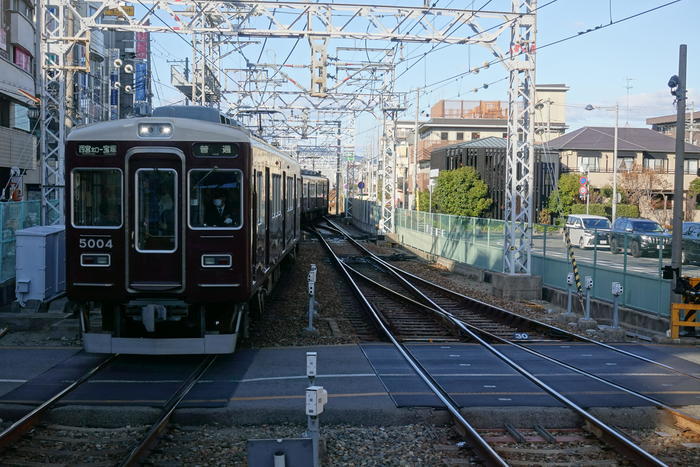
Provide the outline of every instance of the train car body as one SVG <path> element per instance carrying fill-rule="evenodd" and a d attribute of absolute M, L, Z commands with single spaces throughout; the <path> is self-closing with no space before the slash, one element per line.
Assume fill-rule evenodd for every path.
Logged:
<path fill-rule="evenodd" d="M 247 322 L 250 303 L 259 304 L 278 278 L 280 263 L 295 250 L 300 234 L 302 211 L 302 174 L 296 161 L 237 126 L 211 108 L 185 107 L 153 112 L 155 116 L 99 123 L 74 129 L 66 140 L 66 212 L 67 295 L 80 311 L 85 348 L 88 352 L 150 354 L 217 354 L 234 352 L 239 332 Z M 89 304 L 100 308 L 101 323 L 90 322 Z"/>
<path fill-rule="evenodd" d="M 328 213 L 329 187 L 329 180 L 318 172 L 302 169 L 302 216 L 303 222 L 312 222 L 319 219 Z"/>

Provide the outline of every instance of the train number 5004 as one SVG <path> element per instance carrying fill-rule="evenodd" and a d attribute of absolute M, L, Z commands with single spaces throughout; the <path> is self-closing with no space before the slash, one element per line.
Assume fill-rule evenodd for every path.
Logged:
<path fill-rule="evenodd" d="M 112 248 L 112 240 L 110 239 L 106 240 L 102 239 L 95 239 L 91 238 L 87 239 L 81 238 L 79 241 L 79 248 Z"/>

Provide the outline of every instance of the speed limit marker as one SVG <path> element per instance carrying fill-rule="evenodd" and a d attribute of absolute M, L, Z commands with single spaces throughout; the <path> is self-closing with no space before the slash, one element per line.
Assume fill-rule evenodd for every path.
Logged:
<path fill-rule="evenodd" d="M 586 186 L 581 186 L 579 190 L 579 193 L 582 195 L 586 195 L 588 192 L 588 190 Z"/>

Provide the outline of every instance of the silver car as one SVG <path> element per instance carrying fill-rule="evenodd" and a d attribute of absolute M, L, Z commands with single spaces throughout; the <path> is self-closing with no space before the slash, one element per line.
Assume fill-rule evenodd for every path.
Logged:
<path fill-rule="evenodd" d="M 595 215 L 577 214 L 568 215 L 566 226 L 569 232 L 571 243 L 582 249 L 596 245 L 601 246 L 608 246 L 608 242 L 607 235 L 610 229 L 610 221 L 605 217 Z"/>

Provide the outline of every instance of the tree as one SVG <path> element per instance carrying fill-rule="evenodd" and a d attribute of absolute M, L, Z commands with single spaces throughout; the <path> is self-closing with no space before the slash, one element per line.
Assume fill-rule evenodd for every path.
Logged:
<path fill-rule="evenodd" d="M 694 197 L 700 195 L 700 177 L 698 177 L 691 181 L 689 187 L 688 191 L 688 195 Z"/>
<path fill-rule="evenodd" d="M 548 209 L 556 214 L 560 217 L 570 214 L 573 205 L 579 202 L 580 174 L 574 173 L 562 174 L 558 182 L 557 188 L 551 192 L 548 202 Z"/>
<path fill-rule="evenodd" d="M 441 171 L 438 177 L 437 184 L 433 192 L 433 199 L 441 213 L 465 216 L 478 217 L 491 206 L 492 200 L 488 196 L 488 186 L 479 176 L 475 169 L 467 166 L 455 170 Z"/>
<path fill-rule="evenodd" d="M 638 206 L 641 216 L 650 217 L 657 221 L 663 225 L 668 224 L 672 216 L 672 210 L 668 208 L 668 193 L 672 188 L 666 177 L 657 170 L 641 167 L 636 163 L 630 171 L 624 171 L 619 174 L 618 189 L 622 192 L 624 197 L 630 204 Z"/>
<path fill-rule="evenodd" d="M 430 211 L 430 200 L 431 198 L 429 190 L 418 190 L 418 210 L 427 212 Z M 436 211 L 436 200 L 433 196 L 432 202 L 433 200 L 433 211 Z"/>

